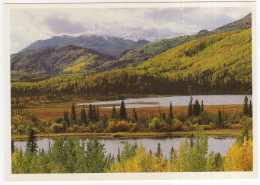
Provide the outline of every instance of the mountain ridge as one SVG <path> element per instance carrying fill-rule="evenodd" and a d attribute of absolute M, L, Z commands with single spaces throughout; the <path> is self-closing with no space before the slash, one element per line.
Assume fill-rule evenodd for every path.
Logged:
<path fill-rule="evenodd" d="M 88 35 L 81 34 L 81 35 L 77 37 L 73 36 L 65 35 L 59 36 L 55 36 L 49 39 L 42 40 L 38 40 L 34 42 L 19 52 L 22 52 L 40 48 L 42 47 L 57 46 L 74 45 L 94 50 L 108 55 L 115 56 L 119 55 L 120 53 L 126 49 L 136 47 L 149 42 L 150 41 L 142 40 L 134 41 L 117 37 L 108 36 Z"/>

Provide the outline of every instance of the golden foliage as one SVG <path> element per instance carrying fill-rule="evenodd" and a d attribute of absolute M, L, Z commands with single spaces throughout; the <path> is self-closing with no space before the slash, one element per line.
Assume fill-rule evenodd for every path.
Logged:
<path fill-rule="evenodd" d="M 226 153 L 226 155 L 224 165 L 224 171 L 252 171 L 253 169 L 253 143 L 251 139 L 248 140 L 244 139 L 244 142 L 242 146 L 241 147 L 238 143 L 234 143 L 234 144 Z"/>

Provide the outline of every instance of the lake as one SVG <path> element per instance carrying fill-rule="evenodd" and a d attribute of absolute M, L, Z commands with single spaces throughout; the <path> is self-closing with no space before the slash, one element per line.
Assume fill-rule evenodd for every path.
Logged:
<path fill-rule="evenodd" d="M 111 140 L 107 139 L 99 139 L 99 143 L 100 142 L 105 145 L 104 146 L 106 151 L 106 156 L 110 153 L 116 157 L 118 152 L 118 148 L 122 151 L 124 147 L 126 142 L 130 143 L 131 144 L 141 144 L 145 147 L 148 152 L 151 150 L 154 154 L 156 152 L 158 143 L 160 143 L 163 156 L 169 159 L 170 155 L 169 153 L 172 146 L 177 151 L 180 144 L 180 143 L 184 141 L 183 137 L 176 137 L 174 138 L 162 138 L 158 139 L 152 138 L 127 139 L 115 139 Z M 208 140 L 208 154 L 212 151 L 216 152 L 215 153 L 219 152 L 222 156 L 225 155 L 226 151 L 232 146 L 236 139 L 234 138 L 228 138 L 230 137 L 222 138 L 214 137 L 210 136 Z M 37 143 L 39 148 L 42 149 L 47 150 L 50 144 L 51 147 L 53 143 L 53 139 L 44 138 L 42 139 L 38 139 Z M 14 141 L 14 146 L 18 148 L 22 148 L 24 151 L 26 146 L 26 141 Z M 85 145 L 88 139 L 83 138 L 85 139 L 80 139 L 85 143 Z"/>
<path fill-rule="evenodd" d="M 130 108 L 155 107 L 160 107 L 169 106 L 171 100 L 173 106 L 188 106 L 190 99 L 191 96 L 170 96 L 168 97 L 164 97 L 142 98 L 136 98 L 128 99 L 124 100 L 126 107 L 126 108 Z M 202 99 L 204 105 L 228 105 L 243 104 L 244 98 L 246 96 L 248 97 L 249 101 L 252 99 L 252 95 L 194 95 L 193 98 L 193 104 L 197 98 L 200 103 L 201 103 Z M 102 101 L 90 102 L 94 105 L 100 105 L 105 108 L 111 108 L 113 104 L 120 104 L 122 100 L 114 100 L 110 101 Z M 77 106 L 84 105 L 88 105 L 91 103 L 78 103 Z M 120 106 L 116 106 L 117 109 Z"/>

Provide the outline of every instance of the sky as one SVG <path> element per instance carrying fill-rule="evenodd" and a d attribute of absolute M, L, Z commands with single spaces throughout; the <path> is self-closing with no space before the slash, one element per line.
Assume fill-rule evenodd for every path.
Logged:
<path fill-rule="evenodd" d="M 82 34 L 90 35 L 92 34 L 106 36 L 114 36 L 132 40 L 145 39 L 149 41 L 152 41 L 184 35 L 194 34 L 204 29 L 211 30 L 215 29 L 221 26 L 242 18 L 251 12 L 250 7 L 205 7 L 207 8 L 199 7 L 183 7 L 179 8 L 137 8 L 117 9 L 113 8 L 69 9 L 12 9 L 10 14 L 11 44 L 11 53 L 15 53 L 20 51 L 35 41 L 48 39 L 54 36 L 69 35 L 74 36 L 78 36 Z"/>

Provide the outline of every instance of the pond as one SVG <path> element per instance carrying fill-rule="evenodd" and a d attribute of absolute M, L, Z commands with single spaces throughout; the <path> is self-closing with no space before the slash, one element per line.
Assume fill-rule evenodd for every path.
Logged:
<path fill-rule="evenodd" d="M 126 108 L 130 108 L 155 107 L 160 107 L 169 106 L 169 102 L 172 102 L 173 106 L 186 106 L 189 104 L 190 98 L 191 96 L 170 96 L 168 97 L 164 97 L 142 98 L 136 98 L 128 99 L 124 100 L 126 107 Z M 252 95 L 195 95 L 193 96 L 193 104 L 197 98 L 200 103 L 201 103 L 202 99 L 204 105 L 228 105 L 243 104 L 243 103 L 245 96 L 247 96 L 250 102 L 251 98 L 252 100 Z M 92 102 L 93 105 L 99 105 L 105 108 L 111 108 L 114 104 L 117 105 L 121 103 L 121 100 L 113 100 L 111 101 L 102 101 Z M 79 103 L 76 105 L 89 105 L 89 103 Z M 120 106 L 116 106 L 117 109 Z"/>
<path fill-rule="evenodd" d="M 134 145 L 135 143 L 137 144 L 141 144 L 145 147 L 147 152 L 151 151 L 150 150 L 154 153 L 156 152 L 158 143 L 160 143 L 163 156 L 169 159 L 170 155 L 170 150 L 172 146 L 177 152 L 181 142 L 183 142 L 185 138 L 181 137 L 175 137 L 173 138 L 157 138 L 159 139 L 151 138 L 127 139 L 112 139 L 114 140 L 106 139 L 99 139 L 99 143 L 100 142 L 105 145 L 104 146 L 106 151 L 106 156 L 110 153 L 116 157 L 118 153 L 118 148 L 122 151 L 124 147 L 127 142 Z M 208 152 L 209 154 L 212 150 L 216 153 L 218 153 L 219 152 L 222 156 L 225 155 L 226 151 L 232 146 L 236 139 L 227 137 L 223 138 L 215 137 L 210 136 L 208 140 Z M 50 146 L 51 147 L 54 141 L 52 139 L 44 138 L 42 139 L 38 139 L 37 143 L 39 148 L 44 150 L 46 151 L 49 147 Z M 17 148 L 22 148 L 24 151 L 26 146 L 26 141 L 15 141 L 13 145 Z M 84 138 L 85 139 L 80 139 L 85 143 L 85 145 L 88 139 Z"/>

